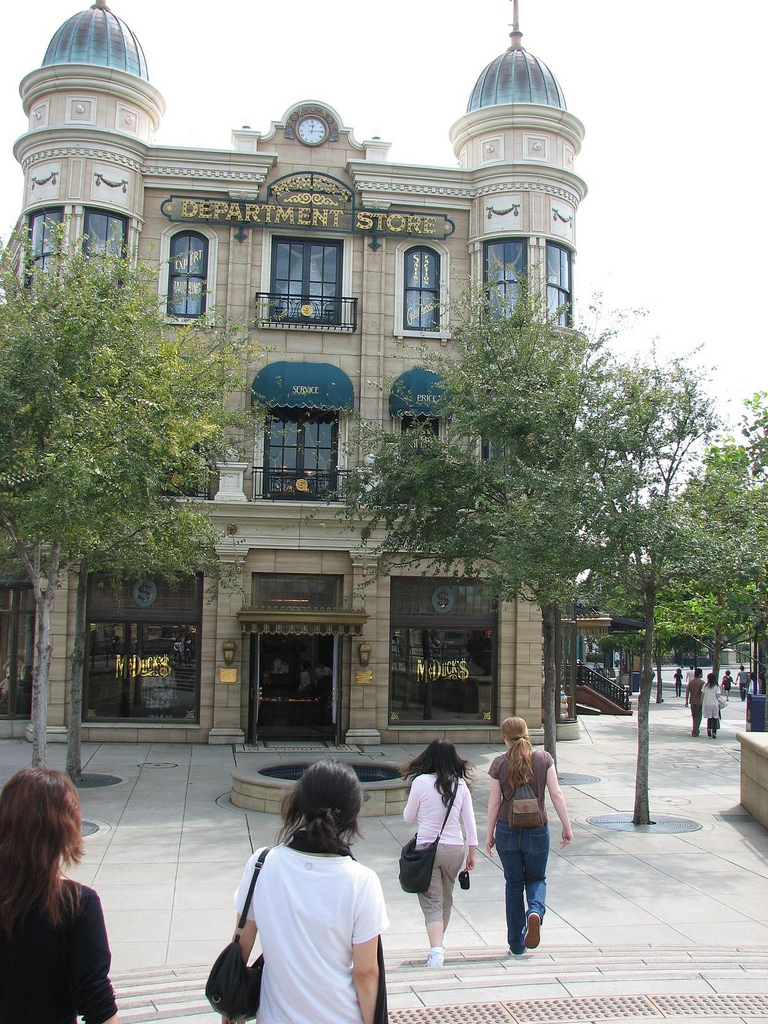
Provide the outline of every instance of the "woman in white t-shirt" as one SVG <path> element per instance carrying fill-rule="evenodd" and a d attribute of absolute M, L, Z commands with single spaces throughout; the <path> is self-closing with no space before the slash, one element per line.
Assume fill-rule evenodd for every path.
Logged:
<path fill-rule="evenodd" d="M 402 777 L 413 780 L 403 816 L 406 822 L 418 821 L 417 849 L 429 845 L 440 835 L 430 885 L 426 893 L 418 893 L 431 950 L 425 966 L 439 969 L 444 964 L 444 934 L 450 919 L 456 878 L 464 860 L 463 822 L 468 848 L 466 870 L 474 869 L 478 839 L 471 794 L 466 781 L 470 767 L 468 762 L 460 758 L 453 744 L 445 739 L 434 739 L 422 753 L 401 768 Z"/>
<path fill-rule="evenodd" d="M 268 853 L 256 884 L 240 944 L 247 963 L 258 931 L 265 962 L 258 1019 L 259 1024 L 373 1024 L 379 978 L 377 950 L 380 933 L 389 925 L 380 881 L 375 873 L 352 858 L 347 842 L 359 834 L 358 821 L 363 791 L 350 765 L 327 759 L 311 765 L 283 801 L 280 843 Z M 261 850 L 255 852 L 247 864 L 233 902 L 238 915 L 242 912 L 256 860 Z"/>

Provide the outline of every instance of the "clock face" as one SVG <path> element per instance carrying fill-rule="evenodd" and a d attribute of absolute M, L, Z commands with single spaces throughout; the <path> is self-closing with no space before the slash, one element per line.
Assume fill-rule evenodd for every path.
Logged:
<path fill-rule="evenodd" d="M 325 123 L 320 117 L 310 116 L 300 120 L 297 126 L 297 133 L 299 138 L 304 144 L 312 146 L 318 145 L 325 141 L 328 133 L 328 129 Z"/>

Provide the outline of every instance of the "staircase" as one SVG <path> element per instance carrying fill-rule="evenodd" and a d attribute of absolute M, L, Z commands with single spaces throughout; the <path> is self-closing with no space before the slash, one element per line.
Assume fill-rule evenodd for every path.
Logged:
<path fill-rule="evenodd" d="M 576 703 L 603 714 L 620 715 L 633 715 L 629 688 L 611 680 L 583 664 L 576 664 Z"/>
<path fill-rule="evenodd" d="M 520 958 L 508 956 L 505 948 L 485 948 L 454 953 L 448 948 L 443 970 L 425 969 L 426 951 L 389 954 L 386 958 L 390 1024 L 550 1024 L 620 1018 L 624 1021 L 689 1017 L 734 1021 L 740 1018 L 768 1018 L 768 997 L 765 980 L 768 963 L 768 949 L 695 947 L 687 949 L 644 945 L 605 949 L 593 946 L 543 947 Z M 205 1018 L 218 1020 L 203 997 L 209 966 L 141 969 L 113 976 L 121 1024 L 143 1024 L 162 1021 L 168 1024 L 201 1024 Z"/>

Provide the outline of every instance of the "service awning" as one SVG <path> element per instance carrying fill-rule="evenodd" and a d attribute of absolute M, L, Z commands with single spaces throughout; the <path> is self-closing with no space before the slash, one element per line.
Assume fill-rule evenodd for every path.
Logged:
<path fill-rule="evenodd" d="M 445 414 L 448 396 L 441 380 L 436 373 L 420 367 L 416 367 L 401 374 L 392 386 L 389 403 L 390 417 L 423 416 L 437 417 Z"/>
<path fill-rule="evenodd" d="M 238 613 L 242 634 L 299 635 L 328 635 L 359 636 L 368 617 L 367 613 L 363 611 L 317 609 L 295 612 L 284 609 L 268 609 L 244 608 Z"/>
<path fill-rule="evenodd" d="M 279 361 L 266 366 L 255 376 L 252 387 L 252 400 L 254 404 L 280 408 L 311 408 L 335 410 L 350 410 L 354 408 L 354 390 L 349 377 L 340 369 L 332 364 L 320 363 Z"/>

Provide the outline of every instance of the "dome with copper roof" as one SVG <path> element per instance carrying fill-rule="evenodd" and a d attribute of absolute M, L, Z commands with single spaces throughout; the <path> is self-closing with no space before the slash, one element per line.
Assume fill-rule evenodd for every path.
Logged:
<path fill-rule="evenodd" d="M 564 95 L 554 75 L 544 63 L 524 49 L 521 44 L 522 34 L 519 29 L 517 0 L 514 0 L 514 15 L 513 30 L 510 36 L 511 44 L 507 51 L 491 62 L 480 75 L 471 94 L 467 108 L 467 113 L 478 109 L 501 104 L 520 103 L 544 105 L 563 110 L 567 109 Z"/>
<path fill-rule="evenodd" d="M 149 81 L 146 59 L 142 48 L 136 36 L 125 23 L 110 11 L 105 0 L 96 0 L 92 7 L 72 17 L 59 28 L 51 40 L 42 63 L 42 67 L 65 64 L 84 64 L 101 66 L 122 71 L 140 78 Z"/>

